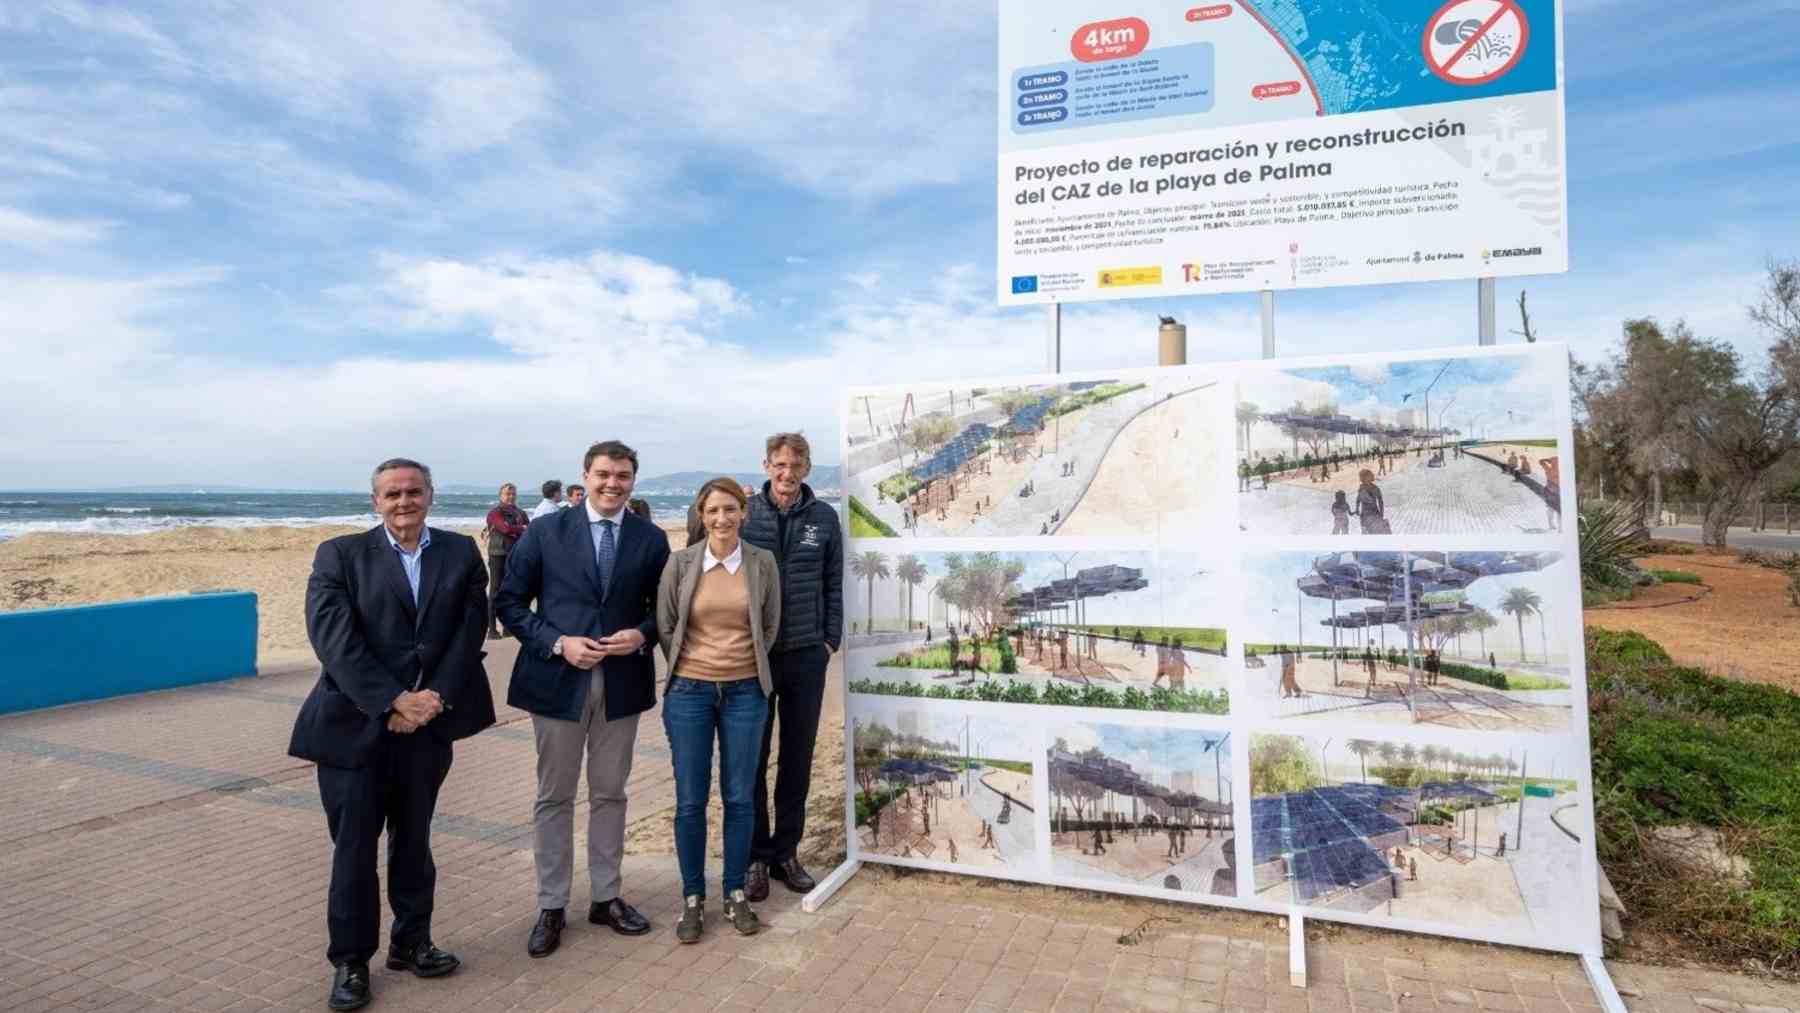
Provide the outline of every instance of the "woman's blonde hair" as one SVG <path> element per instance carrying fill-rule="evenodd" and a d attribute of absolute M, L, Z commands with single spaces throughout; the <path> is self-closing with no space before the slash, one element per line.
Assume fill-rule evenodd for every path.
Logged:
<path fill-rule="evenodd" d="M 721 476 L 709 480 L 703 484 L 696 495 L 689 513 L 688 538 L 688 545 L 695 544 L 706 537 L 703 516 L 704 505 L 709 495 L 715 492 L 724 492 L 737 502 L 741 509 L 746 509 L 748 501 L 739 482 L 732 478 Z"/>

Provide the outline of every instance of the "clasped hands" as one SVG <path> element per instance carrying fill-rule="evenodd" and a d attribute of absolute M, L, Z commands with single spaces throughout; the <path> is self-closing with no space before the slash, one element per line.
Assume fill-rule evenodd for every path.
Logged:
<path fill-rule="evenodd" d="M 387 724 L 388 730 L 402 734 L 410 734 L 427 724 L 444 710 L 444 704 L 439 694 L 429 688 L 424 690 L 403 692 L 394 700 Z"/>
<path fill-rule="evenodd" d="M 603 637 L 598 640 L 582 636 L 567 635 L 563 637 L 562 657 L 571 665 L 582 670 L 590 670 L 605 657 L 629 655 L 640 650 L 645 645 L 645 636 L 636 628 L 628 628 Z"/>

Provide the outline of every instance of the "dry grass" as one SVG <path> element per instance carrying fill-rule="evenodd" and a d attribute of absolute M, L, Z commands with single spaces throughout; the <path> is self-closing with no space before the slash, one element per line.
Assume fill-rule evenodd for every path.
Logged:
<path fill-rule="evenodd" d="M 1788 603 L 1788 576 L 1775 570 L 1741 562 L 1735 556 L 1696 554 L 1679 556 L 1655 555 L 1638 560 L 1644 567 L 1688 570 L 1698 574 L 1711 593 L 1696 595 L 1696 585 L 1662 585 L 1646 590 L 1630 603 L 1587 610 L 1583 617 L 1588 627 L 1638 631 L 1661 644 L 1678 664 L 1704 668 L 1720 676 L 1800 690 L 1800 609 Z"/>

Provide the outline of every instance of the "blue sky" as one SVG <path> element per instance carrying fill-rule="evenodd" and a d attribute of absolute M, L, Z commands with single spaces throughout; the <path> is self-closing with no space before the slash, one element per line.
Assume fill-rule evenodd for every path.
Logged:
<path fill-rule="evenodd" d="M 767 430 L 802 426 L 834 462 L 840 385 L 1032 371 L 1043 366 L 1042 311 L 993 307 L 995 24 L 988 5 L 876 2 L 667 4 L 632 10 L 411 0 L 374 4 L 106 4 L 58 0 L 0 7 L 0 404 L 0 485 L 15 487 L 178 482 L 354 488 L 373 460 L 398 452 L 427 459 L 446 480 L 488 484 L 564 475 L 590 439 L 620 435 L 644 452 L 646 473 L 750 465 Z M 1778 29 L 1800 10 L 1795 0 L 1669 9 L 1638 0 L 1570 0 L 1566 14 L 1572 264 L 1569 275 L 1501 282 L 1502 309 L 1526 287 L 1539 331 L 1592 359 L 1611 345 L 1625 316 L 1685 317 L 1702 333 L 1761 348 L 1745 313 L 1767 256 L 1800 256 L 1800 220 L 1788 202 L 1800 153 L 1800 38 Z M 1473 341 L 1474 282 L 1281 294 L 1277 321 L 1284 354 L 1424 347 Z M 1156 313 L 1184 319 L 1193 360 L 1253 358 L 1259 348 L 1254 295 L 1122 302 L 1065 312 L 1065 366 L 1106 369 L 1153 363 Z"/>

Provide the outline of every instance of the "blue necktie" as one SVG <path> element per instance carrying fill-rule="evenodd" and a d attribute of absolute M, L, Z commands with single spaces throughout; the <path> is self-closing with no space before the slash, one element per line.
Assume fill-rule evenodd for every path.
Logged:
<path fill-rule="evenodd" d="M 613 531 L 614 523 L 611 519 L 600 520 L 601 535 L 597 549 L 597 562 L 602 596 L 603 600 L 608 594 L 614 565 L 616 561 L 616 543 Z"/>

